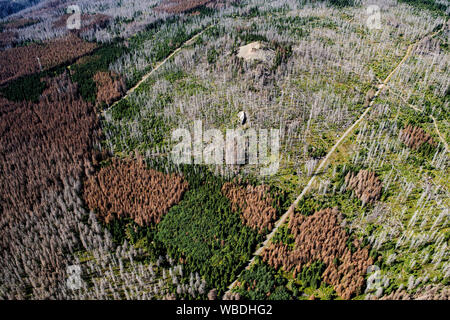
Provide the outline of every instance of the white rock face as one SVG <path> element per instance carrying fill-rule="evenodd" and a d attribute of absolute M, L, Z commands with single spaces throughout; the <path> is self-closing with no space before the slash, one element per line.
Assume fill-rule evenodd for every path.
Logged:
<path fill-rule="evenodd" d="M 245 112 L 243 111 L 242 111 L 238 113 L 238 116 L 240 124 L 243 125 L 247 122 L 247 116 Z"/>

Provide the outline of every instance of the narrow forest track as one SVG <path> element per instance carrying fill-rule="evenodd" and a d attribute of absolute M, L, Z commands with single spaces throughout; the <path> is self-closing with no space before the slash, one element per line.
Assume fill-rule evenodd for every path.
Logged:
<path fill-rule="evenodd" d="M 449 147 L 445 139 L 438 128 L 437 121 L 433 115 L 430 115 L 430 117 L 433 121 L 436 133 L 441 141 L 447 153 L 449 152 Z M 396 95 L 406 104 L 417 112 L 419 113 L 423 113 L 424 112 L 417 107 L 411 104 L 401 95 L 395 92 L 389 88 L 390 92 L 394 93 Z"/>
<path fill-rule="evenodd" d="M 443 144 L 447 153 L 449 152 L 449 147 L 445 139 L 441 133 L 438 127 L 437 122 L 434 116 L 432 115 L 429 116 L 432 118 L 436 132 L 439 138 Z"/>
<path fill-rule="evenodd" d="M 248 270 L 254 264 L 256 256 L 260 256 L 264 249 L 270 245 L 272 239 L 278 231 L 278 228 L 284 224 L 291 213 L 293 213 L 299 202 L 311 188 L 321 170 L 325 168 L 329 160 L 339 146 L 354 130 L 365 118 L 372 108 L 376 98 L 383 92 L 392 77 L 412 54 L 415 47 L 423 41 L 432 38 L 444 30 L 447 23 L 446 21 L 438 31 L 426 36 L 412 44 L 408 46 L 405 54 L 402 59 L 378 87 L 377 91 L 375 93 L 371 98 L 368 106 L 358 119 L 349 127 L 341 137 L 333 146 L 314 171 L 313 175 L 301 193 L 290 206 L 286 212 L 279 218 L 271 232 L 267 235 L 266 239 L 256 250 L 244 270 Z M 235 287 L 242 272 L 236 277 L 236 279 L 228 288 L 228 293 Z"/>
<path fill-rule="evenodd" d="M 167 62 L 178 53 L 183 49 L 183 47 L 187 46 L 191 44 L 200 36 L 209 29 L 216 25 L 212 24 L 207 27 L 183 43 L 177 48 L 169 55 L 163 60 L 156 64 L 154 68 L 142 77 L 140 81 L 139 81 L 131 88 L 127 90 L 126 94 L 112 104 L 106 109 L 102 112 L 104 113 L 108 110 L 112 108 L 117 104 L 124 99 L 128 98 L 135 90 L 151 76 L 157 71 Z"/>

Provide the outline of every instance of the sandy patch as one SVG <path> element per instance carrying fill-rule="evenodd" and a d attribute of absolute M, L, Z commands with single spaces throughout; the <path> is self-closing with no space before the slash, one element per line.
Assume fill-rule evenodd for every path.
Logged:
<path fill-rule="evenodd" d="M 270 62 L 273 60 L 275 53 L 271 50 L 267 48 L 262 44 L 259 42 L 253 42 L 251 43 L 246 45 L 239 48 L 239 50 L 238 57 L 251 61 L 258 60 L 266 62 Z"/>

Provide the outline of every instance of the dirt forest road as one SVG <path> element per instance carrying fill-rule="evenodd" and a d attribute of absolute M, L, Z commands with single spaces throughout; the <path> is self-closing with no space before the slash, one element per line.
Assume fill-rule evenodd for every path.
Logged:
<path fill-rule="evenodd" d="M 413 52 L 413 49 L 424 40 L 431 38 L 443 31 L 447 23 L 444 23 L 441 29 L 427 36 L 408 46 L 407 50 L 403 58 L 378 87 L 377 91 L 371 98 L 369 105 L 361 115 L 345 132 L 341 137 L 333 146 L 322 160 L 319 165 L 315 170 L 311 178 L 301 193 L 276 223 L 271 233 L 267 235 L 266 239 L 253 254 L 253 256 L 244 270 L 250 269 L 255 260 L 256 256 L 260 256 L 262 252 L 270 243 L 272 239 L 277 232 L 279 227 L 283 225 L 289 216 L 294 210 L 300 201 L 311 188 L 316 179 L 318 174 L 325 168 L 330 158 L 343 141 L 345 140 L 364 119 L 371 110 L 373 106 L 376 97 L 377 97 L 383 92 L 393 75 L 399 70 L 406 60 L 410 57 Z M 240 275 L 239 275 L 233 283 L 228 288 L 230 292 L 236 285 Z"/>
<path fill-rule="evenodd" d="M 191 44 L 200 36 L 209 29 L 216 25 L 212 24 L 207 27 L 182 44 L 163 60 L 158 63 L 157 64 L 151 71 L 144 75 L 141 79 L 136 85 L 129 89 L 128 89 L 126 94 L 102 112 L 104 113 L 108 110 L 115 106 L 118 103 L 124 99 L 125 99 L 131 94 L 143 83 L 152 75 L 158 70 L 167 62 L 179 52 L 186 46 Z"/>

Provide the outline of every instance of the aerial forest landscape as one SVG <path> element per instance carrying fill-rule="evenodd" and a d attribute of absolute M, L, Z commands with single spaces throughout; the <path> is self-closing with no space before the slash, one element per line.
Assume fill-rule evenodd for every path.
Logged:
<path fill-rule="evenodd" d="M 0 0 L 0 300 L 229 300 L 238 301 L 313 300 L 450 300 L 450 124 L 450 1 L 443 0 Z"/>

